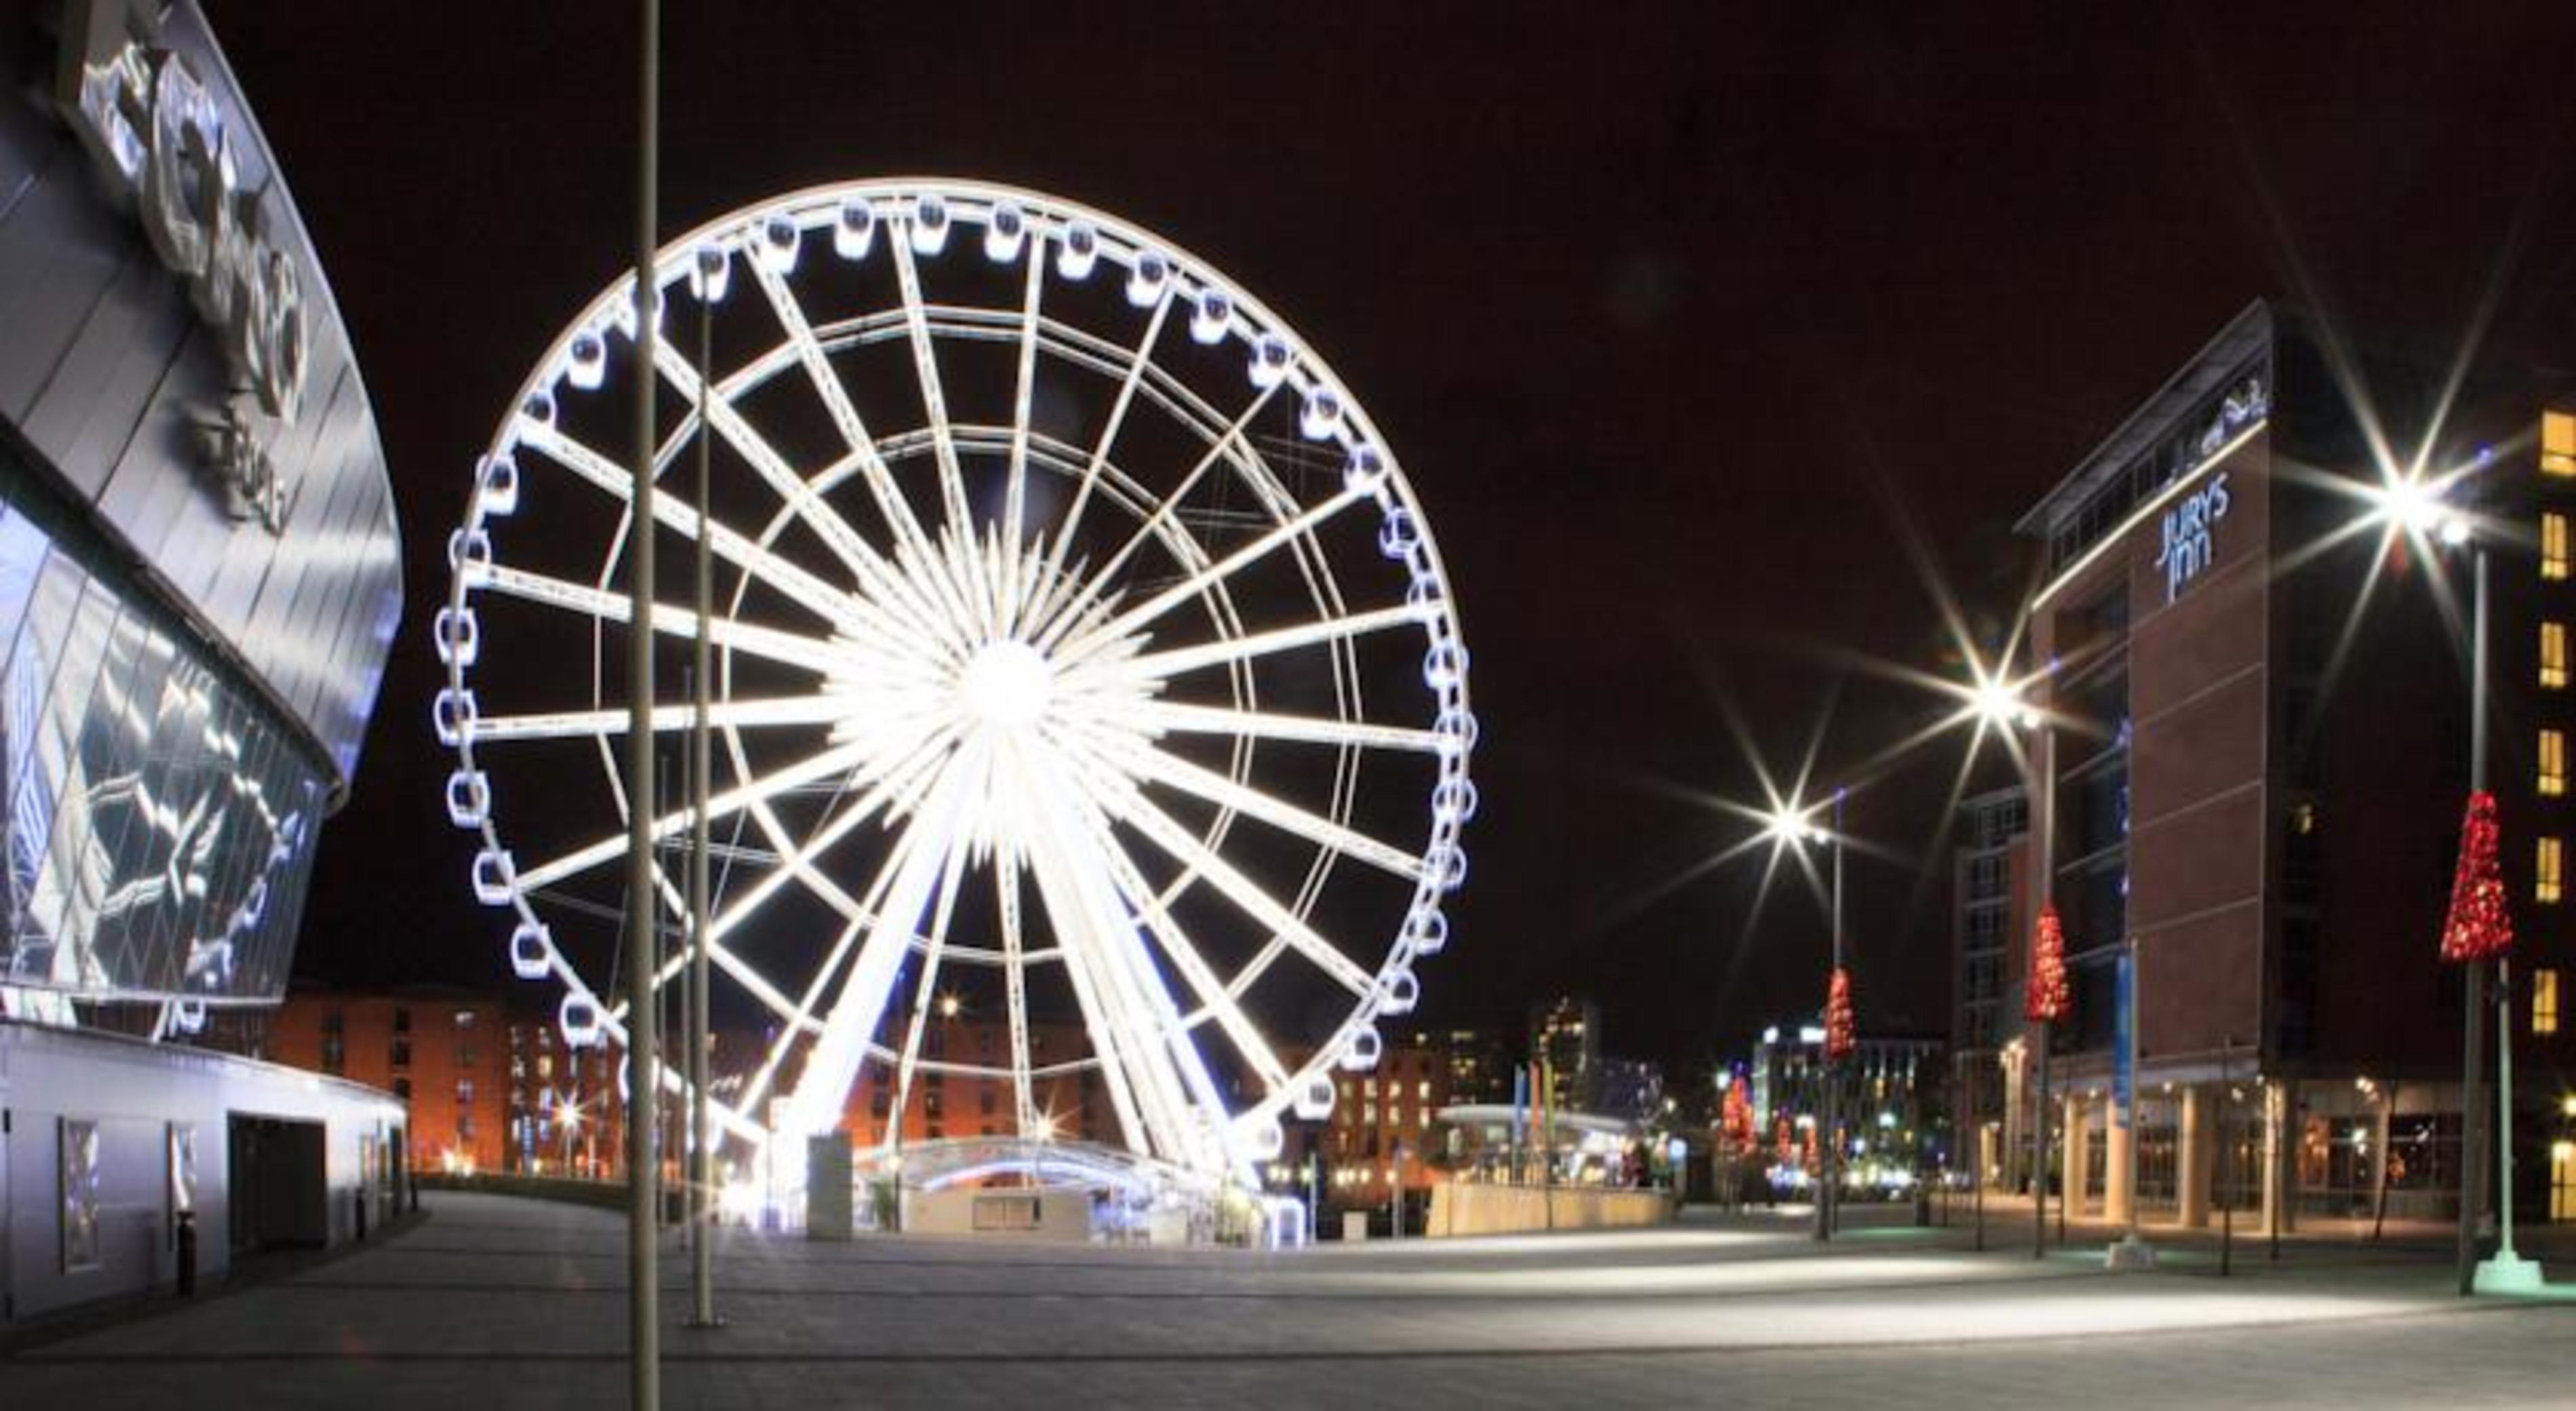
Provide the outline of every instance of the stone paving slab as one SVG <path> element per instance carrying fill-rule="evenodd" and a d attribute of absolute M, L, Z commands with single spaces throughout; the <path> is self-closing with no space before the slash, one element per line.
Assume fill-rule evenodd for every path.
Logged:
<path fill-rule="evenodd" d="M 2447 1262 L 2385 1251 L 2313 1250 L 2221 1282 L 2190 1249 L 2155 1276 L 2108 1276 L 2083 1254 L 1969 1253 L 1938 1232 L 1862 1230 L 1822 1251 L 1794 1230 L 1756 1221 L 1719 1229 L 1366 1246 L 1271 1254 L 903 1240 L 827 1245 L 735 1234 L 718 1245 L 723 1331 L 665 1330 L 669 1406 L 882 1405 L 1440 1405 L 1951 1404 L 2576 1405 L 2576 1300 L 2519 1306 L 2449 1298 Z M 622 1405 L 626 1371 L 623 1230 L 613 1213 L 485 1196 L 437 1194 L 428 1220 L 387 1243 L 182 1307 L 0 1352 L 0 1407 L 230 1405 L 487 1408 Z M 686 1308 L 676 1250 L 665 1253 L 666 1318 Z"/>

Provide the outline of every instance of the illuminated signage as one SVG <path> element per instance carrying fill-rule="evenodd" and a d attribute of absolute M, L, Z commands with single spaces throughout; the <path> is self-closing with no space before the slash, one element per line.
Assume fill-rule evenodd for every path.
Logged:
<path fill-rule="evenodd" d="M 2231 507 L 2225 471 L 2213 475 L 2207 485 L 2170 505 L 2162 515 L 2160 548 L 2155 564 L 2165 572 L 2168 603 L 2174 602 L 2185 587 L 2214 561 L 2214 529 Z M 2261 376 L 2247 376 L 2229 392 L 2195 440 L 2192 460 L 2203 466 L 2268 414 L 2268 396 Z"/>
<path fill-rule="evenodd" d="M 266 188 L 241 189 L 238 128 L 183 54 L 149 45 L 158 33 L 158 7 L 133 0 L 71 0 L 66 4 L 56 102 L 120 202 L 131 203 L 159 260 L 184 281 L 197 312 L 218 335 L 233 391 L 218 419 L 200 427 L 200 446 L 235 518 L 256 519 L 272 533 L 282 533 L 293 497 L 266 448 L 278 428 L 295 423 L 303 394 L 308 346 L 306 315 L 295 260 L 269 238 L 261 198 Z"/>
<path fill-rule="evenodd" d="M 2214 556 L 2214 527 L 2230 508 L 2226 471 L 2213 475 L 2206 486 L 2172 504 L 2162 516 L 2161 543 L 2156 563 L 2165 573 L 2168 604 L 2174 601 L 2187 584 L 2210 566 Z"/>

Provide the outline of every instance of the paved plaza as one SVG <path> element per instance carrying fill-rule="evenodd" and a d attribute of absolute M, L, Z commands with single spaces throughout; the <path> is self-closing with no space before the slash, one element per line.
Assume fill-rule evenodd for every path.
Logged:
<path fill-rule="evenodd" d="M 1993 1251 L 1970 1252 L 1962 1229 L 1861 1228 L 1822 1251 L 1787 1217 L 1745 1217 L 1653 1231 L 1353 1246 L 1274 1254 L 877 1239 L 837 1246 L 735 1233 L 720 1243 L 721 1331 L 687 1331 L 680 1258 L 666 1256 L 666 1403 L 676 1408 L 865 1405 L 1507 1405 L 2424 1405 L 2576 1405 L 2576 1301 L 2514 1305 L 2452 1298 L 2439 1250 L 2302 1241 L 2272 1265 L 2258 1242 L 2239 1246 L 2236 1277 L 2222 1281 L 2206 1248 L 2177 1250 L 2156 1275 L 2107 1275 L 2083 1252 L 2033 1261 L 2017 1229 L 1997 1220 Z M 471 1410 L 624 1404 L 623 1226 L 611 1212 L 491 1196 L 432 1192 L 424 1219 L 358 1252 L 254 1277 L 211 1296 L 40 1330 L 0 1349 L 0 1407 L 251 1405 Z"/>

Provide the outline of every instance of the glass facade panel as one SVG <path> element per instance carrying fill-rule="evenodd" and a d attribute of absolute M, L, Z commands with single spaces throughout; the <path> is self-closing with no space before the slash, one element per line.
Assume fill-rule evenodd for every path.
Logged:
<path fill-rule="evenodd" d="M 127 579 L 124 560 L 31 471 L 0 446 L 0 784 L 7 814 L 0 986 L 66 995 L 83 1001 L 274 1000 L 282 993 L 326 780 L 324 768 L 152 593 Z"/>

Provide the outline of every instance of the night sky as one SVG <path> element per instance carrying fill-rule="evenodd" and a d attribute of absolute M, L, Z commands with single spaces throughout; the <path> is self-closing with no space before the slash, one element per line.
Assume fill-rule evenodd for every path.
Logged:
<path fill-rule="evenodd" d="M 1611 1051 L 1677 1059 L 1819 1003 L 1824 918 L 1802 892 L 1780 891 L 1748 930 L 1759 856 L 1658 895 L 1658 886 L 1749 831 L 1691 795 L 1759 800 L 1755 774 L 1723 722 L 1732 707 L 1775 772 L 1819 740 L 1818 780 L 1835 780 L 1949 704 L 1853 666 L 1857 659 L 1959 669 L 1929 580 L 1903 547 L 1915 535 L 1979 636 L 2000 639 L 2031 572 L 2010 524 L 2234 312 L 2268 294 L 2445 355 L 2492 290 L 2491 351 L 2567 364 L 2576 340 L 2576 183 L 2568 179 L 2576 7 L 2422 4 L 1301 6 L 666 5 L 663 224 L 669 233 L 784 190 L 847 177 L 937 173 L 1020 183 L 1108 209 L 1201 254 L 1283 314 L 1353 385 L 1402 457 L 1440 537 L 1473 651 L 1483 800 L 1450 950 L 1425 966 L 1424 1019 L 1509 1023 L 1559 988 L 1599 997 Z M 501 981 L 503 930 L 467 893 L 468 841 L 444 820 L 428 626 L 474 458 L 534 357 L 630 256 L 631 4 L 208 5 L 296 196 L 368 377 L 404 520 L 409 610 L 351 802 L 326 829 L 298 970 L 345 982 Z M 1937 1031 L 1945 1024 L 1948 846 L 1938 835 L 1960 748 L 1947 741 L 1868 781 L 1849 820 L 1882 854 L 1853 860 L 1851 933 L 1864 1027 Z"/>

